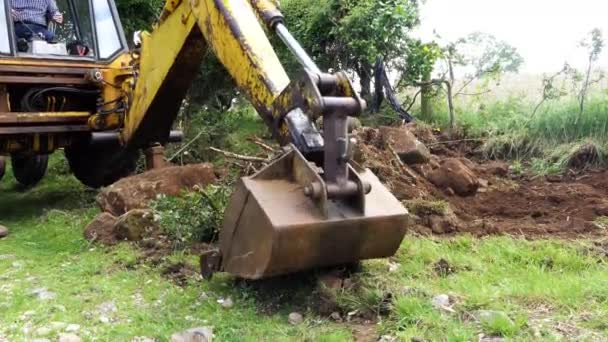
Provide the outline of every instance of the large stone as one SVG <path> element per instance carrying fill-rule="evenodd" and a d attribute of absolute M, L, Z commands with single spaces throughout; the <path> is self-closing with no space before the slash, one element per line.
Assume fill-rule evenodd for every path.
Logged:
<path fill-rule="evenodd" d="M 59 334 L 58 338 L 58 342 L 80 342 L 81 340 L 81 339 L 78 335 L 65 333 L 61 333 L 63 334 Z"/>
<path fill-rule="evenodd" d="M 426 163 L 430 160 L 431 154 L 427 147 L 421 142 L 408 130 L 404 128 L 400 128 L 384 126 L 380 128 L 381 137 L 383 144 L 391 146 L 399 156 L 404 163 L 412 165 Z"/>
<path fill-rule="evenodd" d="M 213 337 L 213 332 L 212 328 L 208 327 L 201 327 L 187 330 L 183 332 L 174 334 L 171 337 L 171 342 L 211 342 Z"/>
<path fill-rule="evenodd" d="M 8 228 L 7 228 L 4 226 L 0 225 L 0 239 L 4 238 L 4 237 L 8 236 L 9 232 Z"/>
<path fill-rule="evenodd" d="M 114 235 L 114 228 L 119 219 L 113 215 L 109 213 L 104 213 L 99 214 L 85 229 L 84 234 L 85 239 L 89 241 L 97 241 L 106 244 L 111 244 L 117 241 Z"/>
<path fill-rule="evenodd" d="M 293 325 L 298 325 L 304 322 L 304 320 L 303 315 L 297 312 L 293 312 L 289 314 L 288 319 L 289 323 Z"/>
<path fill-rule="evenodd" d="M 139 209 L 135 209 L 126 213 L 119 218 L 114 227 L 114 234 L 118 240 L 139 241 L 145 237 L 158 228 L 154 220 L 154 214 L 149 210 Z"/>
<path fill-rule="evenodd" d="M 134 209 L 146 209 L 152 200 L 156 199 L 159 194 L 163 194 L 173 196 L 177 196 L 184 190 L 188 190 L 198 186 L 204 187 L 215 182 L 217 177 L 212 164 L 194 164 L 196 165 L 176 166 L 153 170 L 137 175 L 123 179 L 108 187 L 103 189 L 97 197 L 97 202 L 102 210 L 110 213 L 116 216 L 120 216 Z"/>
<path fill-rule="evenodd" d="M 459 159 L 451 158 L 443 161 L 439 168 L 431 172 L 428 177 L 430 181 L 438 187 L 446 189 L 450 189 L 456 194 L 463 196 L 468 196 L 475 195 L 480 186 L 479 179 L 475 173 Z"/>

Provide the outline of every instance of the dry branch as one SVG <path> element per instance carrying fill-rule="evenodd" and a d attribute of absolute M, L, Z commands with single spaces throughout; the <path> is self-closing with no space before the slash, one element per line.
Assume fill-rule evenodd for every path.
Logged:
<path fill-rule="evenodd" d="M 270 162 L 270 158 L 263 158 L 250 156 L 242 155 L 222 150 L 214 147 L 209 147 L 210 150 L 221 154 L 228 158 L 252 162 L 257 162 L 266 163 Z"/>

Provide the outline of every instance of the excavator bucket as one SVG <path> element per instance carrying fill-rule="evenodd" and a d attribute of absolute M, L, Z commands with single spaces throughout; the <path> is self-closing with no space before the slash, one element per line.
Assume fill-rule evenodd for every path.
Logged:
<path fill-rule="evenodd" d="M 357 195 L 332 199 L 322 176 L 323 172 L 304 158 L 301 153 L 294 148 L 253 176 L 241 179 L 229 203 L 220 237 L 221 270 L 246 279 L 259 279 L 321 267 L 347 264 L 366 259 L 389 257 L 395 254 L 404 237 L 408 212 L 395 197 L 385 188 L 370 170 L 357 172 L 349 165 L 349 178 L 360 187 Z M 322 188 L 315 192 L 311 184 Z"/>

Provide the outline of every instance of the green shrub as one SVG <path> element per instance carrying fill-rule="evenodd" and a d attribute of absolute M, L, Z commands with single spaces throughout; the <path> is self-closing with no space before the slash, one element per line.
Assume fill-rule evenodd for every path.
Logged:
<path fill-rule="evenodd" d="M 223 215 L 228 202 L 230 192 L 228 187 L 217 185 L 211 185 L 203 189 L 197 189 L 191 192 L 184 192 L 180 197 L 161 196 L 152 203 L 151 207 L 154 212 L 155 219 L 159 224 L 164 233 L 173 241 L 176 248 L 182 248 L 189 244 L 197 242 L 212 242 L 216 240 L 223 221 Z"/>

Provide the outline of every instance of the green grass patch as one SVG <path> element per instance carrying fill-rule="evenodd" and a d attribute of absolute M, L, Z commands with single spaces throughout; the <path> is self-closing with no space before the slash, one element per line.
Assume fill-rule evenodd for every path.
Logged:
<path fill-rule="evenodd" d="M 449 203 L 445 201 L 440 200 L 436 201 L 431 201 L 419 199 L 412 200 L 408 200 L 403 203 L 410 212 L 415 215 L 420 216 L 438 215 L 443 216 L 450 212 L 450 208 Z"/>

